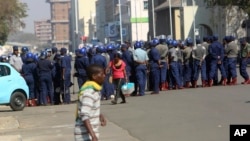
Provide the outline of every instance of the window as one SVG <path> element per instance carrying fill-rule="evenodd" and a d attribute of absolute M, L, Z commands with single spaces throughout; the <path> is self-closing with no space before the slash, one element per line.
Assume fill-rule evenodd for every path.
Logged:
<path fill-rule="evenodd" d="M 148 10 L 148 0 L 147 1 L 143 1 L 144 10 Z"/>
<path fill-rule="evenodd" d="M 10 75 L 10 68 L 4 65 L 0 65 L 0 77 L 1 77 L 5 76 Z"/>

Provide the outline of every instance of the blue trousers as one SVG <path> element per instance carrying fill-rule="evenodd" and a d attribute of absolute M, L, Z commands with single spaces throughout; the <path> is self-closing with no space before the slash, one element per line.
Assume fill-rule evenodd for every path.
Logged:
<path fill-rule="evenodd" d="M 77 78 L 79 89 L 80 89 L 83 84 L 87 81 L 87 76 L 79 75 Z"/>
<path fill-rule="evenodd" d="M 184 65 L 184 72 L 183 70 L 184 78 L 184 83 L 189 82 L 191 82 L 192 78 L 192 63 L 190 62 L 185 64 Z"/>
<path fill-rule="evenodd" d="M 241 58 L 240 63 L 240 75 L 246 80 L 250 79 L 249 78 L 249 76 L 247 72 L 247 64 L 250 63 L 250 58 Z"/>
<path fill-rule="evenodd" d="M 69 104 L 71 102 L 70 91 L 70 86 L 69 88 L 71 81 L 70 76 L 71 78 L 70 74 L 65 74 L 64 78 L 65 76 L 65 79 L 63 89 L 63 97 L 62 95 L 63 99 L 63 102 Z"/>
<path fill-rule="evenodd" d="M 227 76 L 230 78 L 233 77 L 231 78 L 236 78 L 237 76 L 236 66 L 237 62 L 237 58 L 228 58 L 227 61 L 228 61 L 227 65 L 229 66 L 227 66 L 228 72 L 227 70 L 228 74 Z"/>
<path fill-rule="evenodd" d="M 114 85 L 113 84 L 109 82 L 109 78 L 111 74 L 107 74 L 104 81 L 101 92 L 102 96 L 101 96 L 103 100 L 104 97 L 108 99 L 109 99 L 112 94 L 114 94 Z"/>
<path fill-rule="evenodd" d="M 152 77 L 151 76 L 152 80 L 151 79 L 153 87 L 151 88 L 153 88 L 153 92 L 159 92 L 160 77 L 160 69 L 157 67 L 158 68 L 154 67 L 156 68 L 151 68 L 150 72 Z"/>
<path fill-rule="evenodd" d="M 178 61 L 179 77 L 179 79 L 182 86 L 184 85 L 184 83 L 183 80 L 184 82 L 183 75 L 183 70 L 184 66 L 183 68 L 183 63 Z"/>
<path fill-rule="evenodd" d="M 161 66 L 162 65 L 164 66 L 160 68 L 160 81 L 161 83 L 165 83 L 167 78 L 167 72 L 168 74 L 167 69 L 167 63 L 165 62 L 161 62 Z"/>
<path fill-rule="evenodd" d="M 137 93 L 137 87 L 139 87 L 139 94 L 141 95 L 145 95 L 146 80 L 147 76 L 146 71 L 147 67 L 146 69 L 146 65 L 139 65 L 135 67 L 137 68 L 135 70 L 136 76 L 136 80 L 135 89 L 135 93 Z"/>
<path fill-rule="evenodd" d="M 51 101 L 52 105 L 54 102 L 54 96 L 52 82 L 52 78 L 51 73 L 43 73 L 41 74 L 40 75 L 40 89 L 39 104 L 46 104 L 48 103 L 47 98 L 47 96 L 48 94 Z"/>
<path fill-rule="evenodd" d="M 218 60 L 212 59 L 210 63 L 210 69 L 209 78 L 210 80 L 214 79 L 214 78 L 217 74 L 217 70 L 219 69 L 221 73 L 221 75 L 223 79 L 227 78 L 223 64 L 218 64 Z"/>
<path fill-rule="evenodd" d="M 32 75 L 28 75 L 24 76 L 24 77 L 29 89 L 29 99 L 35 99 L 35 83 L 34 79 Z"/>
<path fill-rule="evenodd" d="M 170 69 L 171 73 L 170 78 L 172 82 L 172 86 L 174 84 L 178 85 L 178 87 L 182 87 L 181 83 L 179 79 L 180 78 L 179 74 L 178 63 L 174 61 L 173 60 L 170 64 Z"/>
<path fill-rule="evenodd" d="M 204 60 L 201 64 L 200 60 L 198 60 L 194 59 L 193 64 L 193 80 L 196 81 L 197 81 L 199 77 L 199 73 L 201 73 L 201 80 L 207 81 L 205 80 L 207 80 L 206 73 L 206 63 Z"/>

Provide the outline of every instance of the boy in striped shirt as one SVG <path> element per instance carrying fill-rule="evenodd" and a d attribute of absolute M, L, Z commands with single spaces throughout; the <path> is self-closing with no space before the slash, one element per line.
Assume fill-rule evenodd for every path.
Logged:
<path fill-rule="evenodd" d="M 104 69 L 100 66 L 95 64 L 91 65 L 87 68 L 87 74 L 89 81 L 86 82 L 81 88 L 78 97 L 77 109 L 76 114 L 76 120 L 74 133 L 75 137 L 75 141 L 98 141 L 99 135 L 99 125 L 104 126 L 106 125 L 106 121 L 104 117 L 100 112 L 100 97 L 101 85 L 103 84 L 105 77 Z"/>

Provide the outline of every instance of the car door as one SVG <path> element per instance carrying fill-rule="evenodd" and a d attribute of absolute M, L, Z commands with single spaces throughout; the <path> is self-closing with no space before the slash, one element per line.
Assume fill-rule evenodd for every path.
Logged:
<path fill-rule="evenodd" d="M 11 71 L 10 67 L 6 66 L 8 65 L 0 64 L 0 103 L 4 103 L 7 102 L 7 103 L 9 102 L 10 94 L 11 93 L 9 87 L 11 86 L 12 80 L 11 75 Z"/>

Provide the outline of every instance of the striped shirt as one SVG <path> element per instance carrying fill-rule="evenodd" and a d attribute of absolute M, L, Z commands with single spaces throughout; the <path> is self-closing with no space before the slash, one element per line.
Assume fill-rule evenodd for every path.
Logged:
<path fill-rule="evenodd" d="M 90 123 L 97 137 L 99 137 L 99 132 L 100 118 L 99 120 L 100 112 L 100 91 L 96 91 L 92 88 L 91 87 L 85 89 L 80 92 L 79 99 L 77 106 L 77 115 L 76 120 L 74 133 L 75 135 L 75 140 L 78 141 L 90 141 L 91 139 L 90 135 L 88 133 L 87 129 L 84 124 L 84 121 L 88 119 L 90 120 Z"/>

